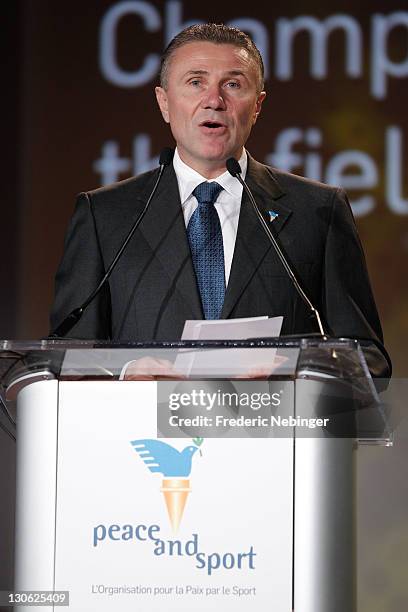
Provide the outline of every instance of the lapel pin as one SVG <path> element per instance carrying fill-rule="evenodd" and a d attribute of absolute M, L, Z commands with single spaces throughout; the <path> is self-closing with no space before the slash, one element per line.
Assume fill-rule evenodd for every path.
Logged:
<path fill-rule="evenodd" d="M 280 215 L 278 213 L 272 210 L 269 210 L 269 221 L 272 222 Z"/>

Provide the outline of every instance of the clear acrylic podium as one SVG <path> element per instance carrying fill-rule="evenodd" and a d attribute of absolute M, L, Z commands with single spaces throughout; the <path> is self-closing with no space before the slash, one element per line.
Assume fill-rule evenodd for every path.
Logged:
<path fill-rule="evenodd" d="M 70 341 L 2 342 L 0 357 L 3 408 L 1 436 L 16 435 L 17 443 L 14 586 L 15 591 L 69 591 L 70 610 L 178 610 L 245 610 L 291 612 L 352 612 L 355 608 L 355 455 L 360 443 L 391 444 L 391 435 L 379 396 L 369 373 L 364 352 L 358 341 L 343 339 L 292 338 L 229 342 L 225 341 L 115 345 L 102 342 Z M 126 379 L 134 364 L 143 366 L 133 381 Z M 157 375 L 157 363 L 166 367 Z"/>

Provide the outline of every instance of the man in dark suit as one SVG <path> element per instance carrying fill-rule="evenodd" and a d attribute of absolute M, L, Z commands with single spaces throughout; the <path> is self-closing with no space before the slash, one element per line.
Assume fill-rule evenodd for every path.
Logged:
<path fill-rule="evenodd" d="M 173 164 L 167 167 L 146 215 L 106 285 L 70 334 L 78 337 L 128 341 L 175 340 L 180 338 L 185 320 L 192 319 L 284 315 L 282 334 L 304 334 L 318 331 L 315 321 L 298 295 L 263 231 L 239 182 L 226 172 L 225 161 L 232 156 L 237 160 L 267 223 L 275 234 L 313 304 L 320 311 L 328 331 L 335 336 L 360 337 L 382 343 L 382 332 L 370 286 L 363 253 L 347 198 L 341 190 L 272 169 L 257 162 L 243 148 L 265 100 L 262 59 L 253 42 L 242 32 L 225 26 L 206 24 L 188 28 L 175 37 L 163 56 L 160 87 L 156 87 L 156 95 L 164 120 L 169 123 L 177 145 Z M 51 318 L 53 328 L 94 289 L 145 204 L 157 177 L 157 170 L 81 195 L 67 234 L 64 256 L 56 278 L 56 297 Z M 209 222 L 199 218 L 203 197 L 199 194 L 214 182 L 218 183 Z M 205 232 L 218 250 L 202 260 L 195 246 Z M 385 350 L 377 373 L 385 376 L 388 367 Z"/>

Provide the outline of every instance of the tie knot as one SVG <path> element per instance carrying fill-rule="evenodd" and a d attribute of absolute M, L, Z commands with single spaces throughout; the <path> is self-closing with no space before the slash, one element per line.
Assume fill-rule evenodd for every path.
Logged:
<path fill-rule="evenodd" d="M 205 181 L 197 186 L 194 190 L 193 194 L 196 198 L 200 206 L 201 205 L 209 205 L 214 204 L 219 194 L 223 187 L 216 182 L 209 182 Z"/>

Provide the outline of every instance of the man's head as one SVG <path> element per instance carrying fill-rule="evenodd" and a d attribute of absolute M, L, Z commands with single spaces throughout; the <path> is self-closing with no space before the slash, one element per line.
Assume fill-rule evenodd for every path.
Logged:
<path fill-rule="evenodd" d="M 259 114 L 265 94 L 263 90 L 263 63 L 258 50 L 249 37 L 238 29 L 216 24 L 204 24 L 189 27 L 177 35 L 170 43 L 163 55 L 160 87 L 156 87 L 156 95 L 164 120 L 170 124 L 181 158 L 189 165 L 208 178 L 212 178 L 224 171 L 226 159 L 232 156 L 239 158 L 243 147 Z"/>

